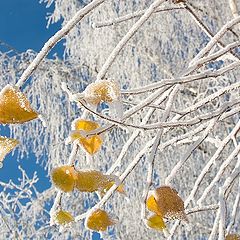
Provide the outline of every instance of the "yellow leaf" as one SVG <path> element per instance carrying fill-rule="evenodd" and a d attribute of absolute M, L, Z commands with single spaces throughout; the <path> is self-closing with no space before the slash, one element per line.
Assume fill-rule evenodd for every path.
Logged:
<path fill-rule="evenodd" d="M 160 216 L 162 216 L 161 210 L 160 210 L 159 206 L 158 206 L 156 201 L 153 195 L 152 195 L 150 196 L 149 196 L 146 202 L 146 207 L 147 205 L 148 210 L 153 212 Z"/>
<path fill-rule="evenodd" d="M 100 196 L 103 197 L 108 190 L 113 186 L 115 182 L 113 181 L 109 182 L 108 182 L 104 189 L 100 192 Z M 120 184 L 117 188 L 116 190 L 120 193 L 123 194 L 125 194 L 124 185 L 122 184 Z"/>
<path fill-rule="evenodd" d="M 161 214 L 166 218 L 184 220 L 184 221 L 188 221 L 184 209 L 184 204 L 183 200 L 179 197 L 177 191 L 174 189 L 168 186 L 164 186 L 157 188 L 154 192 L 154 197 L 156 201 L 157 205 L 160 210 Z"/>
<path fill-rule="evenodd" d="M 240 240 L 240 235 L 236 234 L 228 234 L 225 239 L 226 240 Z"/>
<path fill-rule="evenodd" d="M 80 138 L 79 141 L 86 151 L 91 155 L 95 154 L 100 148 L 102 144 L 102 140 L 100 136 L 96 135 L 95 136 L 87 138 Z"/>
<path fill-rule="evenodd" d="M 51 177 L 52 181 L 56 187 L 65 192 L 70 192 L 74 189 L 75 183 L 77 176 L 77 174 L 73 167 L 65 165 L 66 166 L 61 166 L 53 169 L 51 173 Z"/>
<path fill-rule="evenodd" d="M 96 231 L 103 231 L 107 230 L 107 227 L 115 224 L 115 221 L 110 218 L 106 212 L 106 211 L 99 209 L 95 211 L 85 220 L 87 221 L 86 224 L 89 229 Z"/>
<path fill-rule="evenodd" d="M 113 81 L 109 80 L 102 80 L 89 84 L 87 87 L 84 92 L 85 96 L 85 100 L 89 103 L 95 105 L 99 104 L 101 101 L 104 102 L 110 103 L 119 99 L 120 95 L 120 89 L 118 85 Z"/>
<path fill-rule="evenodd" d="M 0 123 L 3 124 L 8 124 L 23 123 L 34 119 L 38 117 L 38 113 L 31 108 L 30 103 L 26 97 L 21 91 L 16 88 L 9 85 L 8 85 L 4 87 L 0 93 Z"/>
<path fill-rule="evenodd" d="M 58 211 L 54 217 L 55 217 L 55 220 L 57 224 L 64 225 L 74 221 L 74 218 L 69 212 L 61 210 L 59 211 Z"/>
<path fill-rule="evenodd" d="M 99 135 L 95 135 L 87 138 L 83 137 L 78 131 L 73 131 L 70 135 L 71 140 L 73 141 L 77 140 L 80 145 L 82 145 L 85 150 L 91 155 L 95 154 L 100 148 L 102 144 L 102 139 Z M 99 126 L 97 123 L 90 121 L 78 119 L 74 121 L 73 125 L 73 129 L 76 130 L 82 130 L 88 132 L 96 129 L 100 127 Z"/>
<path fill-rule="evenodd" d="M 99 128 L 99 124 L 95 122 L 87 120 L 79 119 L 78 119 L 74 121 L 73 124 L 73 129 L 78 130 L 80 130 L 91 131 L 96 129 Z"/>
<path fill-rule="evenodd" d="M 162 217 L 163 216 L 160 216 L 155 214 L 153 215 L 149 218 L 147 220 L 147 222 L 146 222 L 149 227 L 155 229 L 155 230 L 159 230 L 161 231 L 166 228 L 166 226 Z"/>
<path fill-rule="evenodd" d="M 86 192 L 102 191 L 109 183 L 111 180 L 112 182 L 112 177 L 107 175 L 102 174 L 100 171 L 92 170 L 88 170 L 90 171 L 79 171 L 77 172 L 76 187 L 79 191 Z"/>
<path fill-rule="evenodd" d="M 15 148 L 19 143 L 19 141 L 15 139 L 9 138 L 4 137 L 0 136 L 0 162 L 2 162 L 7 154 Z"/>

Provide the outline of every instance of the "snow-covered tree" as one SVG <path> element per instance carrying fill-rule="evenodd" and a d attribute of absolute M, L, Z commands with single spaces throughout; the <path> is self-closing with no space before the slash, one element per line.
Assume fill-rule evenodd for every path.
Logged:
<path fill-rule="evenodd" d="M 92 0 L 41 0 L 48 7 L 54 3 L 54 11 L 48 18 L 48 25 L 62 20 L 62 29 L 47 41 L 39 53 L 28 51 L 24 53 L 0 52 L 0 85 L 2 90 L 0 94 L 0 122 L 10 128 L 9 139 L 0 137 L 0 153 L 4 171 L 4 155 L 17 146 L 20 160 L 30 152 L 36 156 L 38 164 L 44 167 L 52 178 L 52 187 L 40 193 L 36 187 L 38 176 L 30 177 L 25 169 L 20 168 L 23 175 L 20 184 L 12 182 L 0 182 L 2 189 L 0 193 L 0 231 L 2 239 L 91 239 L 93 229 L 99 230 L 105 239 L 238 239 L 240 220 L 239 206 L 240 202 L 240 118 L 239 75 L 240 59 L 239 50 L 240 18 L 238 8 L 239 2 L 235 0 L 224 1 L 162 0 Z M 63 60 L 45 58 L 60 39 L 65 39 L 65 49 Z M 105 223 L 98 222 L 97 215 Z"/>

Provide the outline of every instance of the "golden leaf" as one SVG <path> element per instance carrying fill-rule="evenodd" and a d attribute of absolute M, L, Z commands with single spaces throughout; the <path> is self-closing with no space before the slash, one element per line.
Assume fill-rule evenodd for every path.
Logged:
<path fill-rule="evenodd" d="M 99 209 L 95 211 L 85 220 L 87 221 L 86 224 L 89 229 L 96 231 L 103 231 L 107 230 L 107 227 L 115 224 L 115 221 L 110 218 L 106 212 L 106 211 Z"/>
<path fill-rule="evenodd" d="M 73 129 L 78 130 L 80 130 L 91 131 L 96 129 L 99 128 L 99 124 L 95 122 L 87 120 L 79 119 L 78 119 L 74 121 L 73 124 Z"/>
<path fill-rule="evenodd" d="M 148 210 L 153 212 L 160 216 L 162 216 L 161 210 L 160 209 L 153 195 L 149 196 L 146 202 L 146 207 L 147 205 Z"/>
<path fill-rule="evenodd" d="M 74 218 L 69 212 L 61 210 L 59 211 L 58 211 L 54 217 L 57 224 L 64 225 L 74 221 Z"/>
<path fill-rule="evenodd" d="M 70 192 L 74 189 L 75 183 L 77 176 L 77 174 L 73 167 L 65 165 L 66 166 L 61 166 L 53 169 L 51 173 L 51 177 L 52 181 L 56 187 L 65 192 Z"/>
<path fill-rule="evenodd" d="M 34 119 L 38 117 L 38 113 L 31 108 L 30 103 L 24 94 L 19 90 L 15 87 L 8 85 L 4 87 L 0 93 L 0 123 L 3 124 L 10 124 L 23 123 Z"/>
<path fill-rule="evenodd" d="M 236 234 L 228 234 L 225 239 L 226 240 L 240 240 L 240 235 Z"/>
<path fill-rule="evenodd" d="M 4 137 L 0 136 L 0 162 L 2 162 L 7 154 L 15 148 L 19 143 L 19 141 L 15 139 Z"/>
<path fill-rule="evenodd" d="M 85 150 L 91 155 L 95 154 L 100 148 L 102 144 L 102 139 L 99 135 L 95 135 L 87 138 L 83 137 L 78 131 L 73 131 L 70 135 L 71 141 L 73 141 L 77 140 L 80 145 L 82 145 Z M 96 129 L 100 127 L 99 126 L 97 123 L 90 121 L 78 119 L 74 121 L 73 126 L 74 130 L 82 130 L 88 132 Z"/>
<path fill-rule="evenodd" d="M 120 89 L 118 85 L 113 81 L 109 80 L 102 80 L 90 84 L 87 86 L 84 92 L 86 102 L 95 105 L 99 104 L 101 101 L 104 102 L 110 103 L 119 99 L 120 95 Z"/>
<path fill-rule="evenodd" d="M 163 216 L 160 216 L 155 214 L 153 215 L 149 218 L 147 220 L 147 222 L 146 222 L 149 227 L 155 229 L 155 230 L 159 230 L 161 231 L 166 228 L 165 222 L 164 221 L 162 217 Z"/>
<path fill-rule="evenodd" d="M 100 196 L 103 197 L 108 190 L 113 186 L 115 182 L 113 181 L 110 182 L 109 181 L 102 191 L 100 191 Z M 123 194 L 125 194 L 124 185 L 122 184 L 120 184 L 117 188 L 116 190 L 120 193 Z"/>
<path fill-rule="evenodd" d="M 99 171 L 93 170 L 89 170 L 87 171 L 79 171 L 77 172 L 76 187 L 79 191 L 86 192 L 88 192 L 101 191 L 108 186 L 109 182 L 113 181 L 112 176 L 105 175 Z"/>

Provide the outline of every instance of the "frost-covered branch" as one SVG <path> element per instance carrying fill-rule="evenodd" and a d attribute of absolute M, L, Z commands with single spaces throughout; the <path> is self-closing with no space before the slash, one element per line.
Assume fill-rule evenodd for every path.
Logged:
<path fill-rule="evenodd" d="M 122 16 L 118 18 L 114 19 L 104 22 L 97 22 L 92 24 L 93 27 L 96 28 L 100 28 L 115 25 L 132 19 L 137 17 L 141 17 L 146 11 L 147 10 L 142 10 Z M 159 7 L 152 13 L 157 13 L 162 12 L 176 10 L 184 9 L 184 7 L 179 7 L 165 8 Z"/>
<path fill-rule="evenodd" d="M 229 5 L 232 12 L 234 18 L 237 18 L 239 16 L 238 9 L 237 5 L 236 0 L 229 0 Z"/>
<path fill-rule="evenodd" d="M 93 0 L 93 1 L 78 11 L 68 23 L 46 42 L 41 50 L 37 55 L 36 57 L 28 67 L 23 73 L 20 78 L 16 84 L 17 87 L 21 87 L 24 83 L 31 75 L 41 62 L 47 55 L 49 52 L 57 43 L 59 41 L 67 34 L 68 34 L 71 29 L 82 20 L 83 16 L 84 17 L 95 8 L 99 5 L 105 1 L 106 0 Z"/>
<path fill-rule="evenodd" d="M 143 221 L 146 217 L 146 203 L 150 188 L 152 184 L 153 179 L 154 163 L 156 157 L 156 153 L 158 149 L 159 144 L 160 144 L 163 132 L 163 129 L 159 129 L 156 136 L 152 146 L 150 154 L 148 160 L 148 164 L 147 177 L 146 186 L 144 190 L 143 191 L 143 200 L 141 208 L 142 208 L 141 213 L 141 217 Z M 169 116 L 173 103 L 173 102 L 176 97 L 178 91 L 180 87 L 179 85 L 176 85 L 173 89 L 168 98 L 168 100 L 166 104 L 166 108 L 163 115 L 162 119 L 165 123 L 166 122 Z"/>
<path fill-rule="evenodd" d="M 119 53 L 126 44 L 131 38 L 138 30 L 149 18 L 152 14 L 162 3 L 166 2 L 166 0 L 156 0 L 155 2 L 151 4 L 149 8 L 147 9 L 143 15 L 131 28 L 128 32 L 121 40 L 114 49 L 111 53 L 106 61 L 102 67 L 100 71 L 97 76 L 97 79 L 100 80 L 104 77 L 107 71 L 112 64 Z"/>
<path fill-rule="evenodd" d="M 192 65 L 198 60 L 201 58 L 211 50 L 218 41 L 221 37 L 222 38 L 225 33 L 235 25 L 239 23 L 240 22 L 240 18 L 239 16 L 225 24 L 214 36 L 208 43 L 195 57 L 190 63 L 189 65 L 191 66 Z"/>
<path fill-rule="evenodd" d="M 163 79 L 162 81 L 155 83 L 150 84 L 143 87 L 130 90 L 122 91 L 123 94 L 137 94 L 146 92 L 151 91 L 156 89 L 161 88 L 165 86 L 177 84 L 183 84 L 188 83 L 194 81 L 200 80 L 213 77 L 217 77 L 222 75 L 227 72 L 232 70 L 240 65 L 240 61 L 229 64 L 228 66 L 227 66 L 214 71 L 208 70 L 202 72 L 198 74 L 186 76 L 187 77 L 182 77 L 174 79 Z M 239 86 L 237 82 L 235 85 Z"/>
<path fill-rule="evenodd" d="M 217 122 L 217 118 L 215 118 L 210 121 L 209 125 L 203 133 L 201 137 L 197 141 L 192 144 L 186 152 L 182 159 L 179 161 L 178 162 L 171 171 L 170 173 L 165 180 L 165 184 L 167 185 L 171 185 L 171 183 L 170 183 L 175 176 L 179 170 L 188 159 L 192 153 L 204 140 L 208 135 L 209 133 L 212 129 L 216 123 Z"/>

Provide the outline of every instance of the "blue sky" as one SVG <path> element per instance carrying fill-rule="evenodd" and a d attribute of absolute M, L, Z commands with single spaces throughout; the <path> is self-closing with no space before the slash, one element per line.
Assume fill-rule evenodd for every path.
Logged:
<path fill-rule="evenodd" d="M 39 4 L 38 0 L 10 0 L 6 1 L 0 1 L 0 40 L 4 41 L 14 47 L 20 51 L 25 51 L 28 49 L 32 49 L 36 51 L 39 51 L 45 42 L 59 29 L 61 24 L 60 22 L 56 24 L 52 25 L 47 29 L 46 26 L 47 22 L 46 18 L 47 14 L 53 11 L 53 6 L 47 9 L 44 4 Z M 58 43 L 53 50 L 50 56 L 54 53 L 58 53 L 59 56 L 61 56 L 63 52 L 63 48 L 62 43 Z"/>

